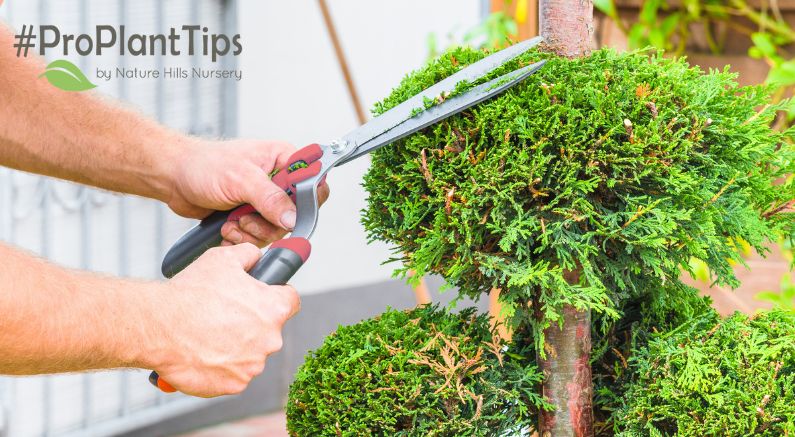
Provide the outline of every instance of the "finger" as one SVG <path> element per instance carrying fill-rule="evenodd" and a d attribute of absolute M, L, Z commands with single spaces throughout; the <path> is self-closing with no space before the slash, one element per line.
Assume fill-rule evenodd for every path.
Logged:
<path fill-rule="evenodd" d="M 270 286 L 269 288 L 271 292 L 275 294 L 286 303 L 289 309 L 288 314 L 285 320 L 292 318 L 301 309 L 301 301 L 299 295 L 293 287 L 288 285 L 284 285 L 282 286 Z"/>
<path fill-rule="evenodd" d="M 244 140 L 243 142 L 251 153 L 250 157 L 261 166 L 263 170 L 269 173 L 275 169 L 280 169 L 285 166 L 289 157 L 298 149 L 290 143 L 282 141 L 252 141 Z"/>
<path fill-rule="evenodd" d="M 240 218 L 239 222 L 239 226 L 243 232 L 250 234 L 251 237 L 263 242 L 267 245 L 283 237 L 287 233 L 282 227 L 278 227 L 272 224 L 257 214 L 249 214 Z"/>
<path fill-rule="evenodd" d="M 318 188 L 317 192 L 319 205 L 323 205 L 329 197 L 330 193 L 330 189 L 328 185 L 324 182 L 323 184 L 318 186 Z"/>
<path fill-rule="evenodd" d="M 245 201 L 249 203 L 259 212 L 261 216 L 274 225 L 278 226 L 285 230 L 290 230 L 295 226 L 296 214 L 296 206 L 285 192 L 268 178 L 258 178 L 247 185 Z"/>
<path fill-rule="evenodd" d="M 253 244 L 249 243 L 244 243 L 236 245 L 216 248 L 211 250 L 221 251 L 224 258 L 232 260 L 242 268 L 247 271 L 252 268 L 261 257 L 261 252 L 259 248 Z"/>
<path fill-rule="evenodd" d="M 252 244 L 258 247 L 258 248 L 262 248 L 268 245 L 269 243 L 265 241 L 260 240 L 254 236 L 248 233 L 244 232 L 243 231 L 242 237 L 243 235 L 243 242 Z"/>
<path fill-rule="evenodd" d="M 235 221 L 228 221 L 221 227 L 221 234 L 224 240 L 229 242 L 233 244 L 238 244 L 244 242 L 243 235 L 244 231 L 240 227 L 239 222 Z"/>
<path fill-rule="evenodd" d="M 275 168 L 280 169 L 286 167 L 289 163 L 289 157 L 297 151 L 297 148 L 293 145 L 289 143 L 278 141 L 272 143 L 273 145 L 272 153 L 274 153 L 274 162 Z"/>
<path fill-rule="evenodd" d="M 253 244 L 261 248 L 270 244 L 273 240 L 264 240 L 255 235 L 254 235 L 243 227 L 240 221 L 232 221 L 224 224 L 221 229 L 221 234 L 224 239 L 221 246 L 226 246 L 234 244 L 238 244 L 246 242 Z M 267 224 L 272 228 L 276 229 L 273 225 Z M 251 216 L 259 217 L 259 215 L 253 215 Z M 275 237 L 274 240 L 279 238 L 281 237 Z M 260 216 L 260 220 L 264 221 Z M 282 232 L 287 232 L 279 229 Z M 223 244 L 225 241 L 228 244 Z"/>

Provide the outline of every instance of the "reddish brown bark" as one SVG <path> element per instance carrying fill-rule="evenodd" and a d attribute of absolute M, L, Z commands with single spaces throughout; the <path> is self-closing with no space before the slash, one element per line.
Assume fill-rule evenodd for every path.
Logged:
<path fill-rule="evenodd" d="M 539 364 L 545 376 L 542 386 L 543 396 L 555 407 L 554 411 L 544 412 L 539 419 L 539 433 L 541 437 L 556 436 L 593 436 L 592 384 L 590 364 L 591 340 L 591 319 L 589 311 L 578 312 L 574 307 L 566 306 L 563 310 L 563 325 L 560 329 L 557 323 L 545 330 L 545 358 L 539 357 Z M 560 55 L 571 57 L 585 56 L 591 52 L 593 29 L 593 0 L 539 0 L 539 28 L 548 48 Z M 566 279 L 570 284 L 579 281 L 579 272 L 568 272 Z"/>
<path fill-rule="evenodd" d="M 539 25 L 541 36 L 543 36 L 547 45 L 558 54 L 569 57 L 585 56 L 589 53 L 593 42 L 593 5 L 592 0 L 539 0 Z"/>
<path fill-rule="evenodd" d="M 593 436 L 592 388 L 591 371 L 589 360 L 591 347 L 591 320 L 589 311 L 577 311 L 574 307 L 566 306 L 563 310 L 563 329 L 559 328 L 557 324 L 545 330 L 545 339 L 544 346 L 546 357 L 538 361 L 545 378 L 542 388 L 544 398 L 557 408 L 553 411 L 541 412 L 539 430 L 541 437 L 554 436 Z"/>

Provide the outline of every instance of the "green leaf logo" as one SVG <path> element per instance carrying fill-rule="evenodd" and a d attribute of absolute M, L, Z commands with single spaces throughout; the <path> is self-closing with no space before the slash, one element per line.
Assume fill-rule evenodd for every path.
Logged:
<path fill-rule="evenodd" d="M 40 75 L 46 77 L 50 84 L 62 90 L 69 91 L 83 91 L 95 88 L 97 86 L 90 82 L 80 69 L 72 63 L 66 60 L 56 60 L 47 65 L 45 72 Z"/>

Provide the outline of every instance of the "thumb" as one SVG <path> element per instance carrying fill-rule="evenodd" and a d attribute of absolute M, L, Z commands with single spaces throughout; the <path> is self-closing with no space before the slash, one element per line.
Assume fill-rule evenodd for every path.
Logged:
<path fill-rule="evenodd" d="M 272 182 L 268 177 L 254 179 L 252 183 L 248 185 L 247 194 L 245 200 L 254 207 L 261 216 L 271 223 L 285 230 L 292 230 L 295 225 L 296 215 L 296 206 L 284 190 Z"/>
<path fill-rule="evenodd" d="M 260 249 L 252 243 L 243 243 L 237 245 L 221 247 L 216 249 L 223 252 L 223 257 L 232 260 L 242 268 L 247 271 L 253 267 L 260 258 L 262 254 Z"/>

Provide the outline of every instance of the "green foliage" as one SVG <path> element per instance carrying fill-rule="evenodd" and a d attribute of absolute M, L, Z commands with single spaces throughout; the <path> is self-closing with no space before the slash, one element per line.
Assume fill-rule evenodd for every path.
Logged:
<path fill-rule="evenodd" d="M 537 393 L 541 377 L 527 351 L 505 346 L 493 334 L 486 316 L 477 316 L 472 308 L 452 315 L 431 305 L 409 311 L 389 310 L 377 318 L 339 329 L 316 351 L 310 352 L 291 386 L 287 407 L 288 429 L 293 436 L 380 435 L 399 436 L 459 436 L 507 435 L 520 429 L 531 427 L 539 409 L 545 405 Z"/>
<path fill-rule="evenodd" d="M 782 206 L 795 197 L 795 182 L 774 185 L 773 181 L 794 170 L 793 147 L 785 141 L 787 135 L 769 128 L 776 111 L 763 87 L 737 87 L 734 76 L 727 72 L 702 73 L 681 61 L 643 53 L 619 54 L 604 48 L 583 59 L 567 59 L 532 51 L 493 75 L 545 58 L 549 61 L 539 72 L 506 93 L 374 153 L 364 184 L 370 195 L 362 219 L 371 239 L 385 240 L 395 246 L 395 259 L 404 262 L 398 273 L 416 270 L 415 279 L 432 272 L 442 275 L 463 294 L 476 297 L 494 287 L 502 288 L 504 303 L 517 309 L 512 323 L 533 322 L 536 333 L 556 320 L 564 303 L 605 313 L 608 319 L 617 317 L 624 300 L 679 285 L 680 269 L 689 270 L 691 257 L 705 262 L 717 284 L 737 286 L 730 262 L 743 262 L 733 241 L 743 240 L 762 254 L 768 241 L 784 234 L 792 238 L 795 222 Z M 376 106 L 375 113 L 383 112 L 453 72 L 485 56 L 486 52 L 462 48 L 453 50 L 407 76 L 388 98 Z M 568 270 L 581 270 L 579 283 L 569 285 L 563 276 Z"/>
<path fill-rule="evenodd" d="M 682 325 L 676 329 L 656 336 L 645 349 L 640 350 L 629 360 L 637 375 L 623 397 L 624 406 L 615 413 L 616 435 L 627 436 L 650 435 L 658 436 L 749 435 L 791 435 L 795 430 L 795 314 L 784 311 L 772 311 L 749 317 L 738 313 L 718 323 L 714 314 L 706 314 Z"/>
<path fill-rule="evenodd" d="M 416 435 L 433 434 L 435 426 L 444 426 L 443 431 L 434 435 L 512 435 L 508 432 L 524 426 L 530 429 L 537 421 L 537 413 L 542 404 L 537 394 L 540 376 L 535 365 L 535 338 L 530 326 L 522 326 L 514 334 L 514 341 L 507 348 L 495 342 L 483 316 L 477 318 L 468 310 L 458 316 L 447 314 L 431 306 L 409 312 L 387 311 L 382 317 L 341 329 L 327 339 L 323 346 L 310 354 L 292 386 L 287 408 L 289 428 L 294 435 L 335 435 L 338 429 L 345 435 Z M 673 284 L 663 292 L 650 293 L 623 303 L 621 320 L 597 320 L 596 326 L 607 322 L 609 329 L 593 329 L 592 369 L 594 380 L 594 407 L 597 435 L 613 435 L 613 412 L 622 404 L 627 384 L 632 382 L 635 368 L 627 365 L 635 351 L 644 348 L 655 332 L 664 332 L 703 314 L 714 314 L 707 298 L 699 297 L 693 288 Z M 461 394 L 451 386 L 437 393 L 438 385 L 445 385 L 451 367 L 448 361 L 462 366 L 457 374 L 465 388 L 482 397 L 482 418 L 472 421 L 471 395 Z M 486 371 L 477 373 L 461 359 L 445 360 L 444 356 L 479 355 Z M 487 420 L 485 415 L 490 415 L 488 429 L 478 427 Z M 456 415 L 448 416 L 450 407 L 458 408 Z M 455 405 L 465 400 L 471 404 L 463 408 Z M 502 365 L 494 351 L 501 351 Z M 424 362 L 436 361 L 437 365 L 429 366 Z M 484 379 L 478 384 L 471 376 Z M 454 354 L 452 344 L 459 348 Z"/>
<path fill-rule="evenodd" d="M 698 34 L 704 37 L 712 54 L 722 53 L 729 38 L 747 38 L 750 46 L 748 53 L 753 58 L 764 59 L 770 67 L 767 81 L 777 87 L 776 100 L 780 99 L 795 83 L 795 61 L 787 47 L 795 42 L 795 32 L 784 17 L 776 1 L 749 2 L 745 0 L 685 0 L 674 2 L 663 0 L 644 0 L 635 22 L 629 25 L 619 16 L 615 0 L 596 0 L 593 5 L 610 18 L 626 34 L 629 48 L 655 47 L 676 55 L 684 55 L 692 36 L 692 29 L 704 29 Z M 790 120 L 795 116 L 795 107 L 790 103 L 785 109 Z M 744 19 L 752 25 L 739 24 L 739 19 Z M 733 32 L 726 32 L 727 26 Z"/>
<path fill-rule="evenodd" d="M 613 413 L 623 402 L 628 384 L 632 384 L 636 369 L 628 364 L 638 349 L 642 351 L 656 334 L 669 331 L 697 317 L 717 317 L 715 310 L 711 307 L 709 298 L 699 296 L 697 289 L 679 284 L 671 284 L 663 290 L 647 293 L 641 297 L 625 301 L 621 309 L 623 315 L 618 321 L 607 320 L 608 329 L 599 329 L 600 319 L 594 326 L 592 333 L 593 348 L 591 355 L 594 395 L 595 432 L 599 436 L 613 436 Z"/>

